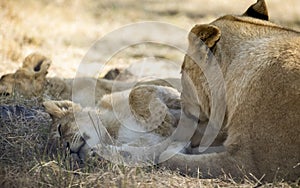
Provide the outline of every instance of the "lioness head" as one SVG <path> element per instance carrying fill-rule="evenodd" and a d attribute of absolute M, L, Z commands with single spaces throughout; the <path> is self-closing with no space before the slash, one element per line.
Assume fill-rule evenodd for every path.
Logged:
<path fill-rule="evenodd" d="M 245 51 L 249 49 L 239 49 L 239 46 L 243 45 L 247 40 L 252 40 L 256 38 L 266 37 L 270 34 L 266 28 L 275 28 L 282 29 L 282 28 L 268 21 L 269 16 L 267 10 L 265 0 L 258 0 L 257 2 L 248 8 L 246 12 L 239 16 L 235 15 L 228 15 L 221 17 L 209 24 L 199 24 L 194 26 L 191 30 L 188 37 L 189 43 L 189 47 L 182 66 L 182 85 L 183 89 L 182 96 L 181 94 L 183 110 L 187 116 L 198 122 L 199 126 L 192 139 L 192 146 L 198 146 L 206 128 L 206 126 L 210 119 L 212 111 L 213 99 L 212 95 L 214 91 L 217 97 L 221 98 L 222 88 L 225 89 L 224 77 L 231 61 L 238 56 L 243 50 Z M 225 138 L 223 137 L 215 144 L 221 144 Z M 220 135 L 227 135 L 221 131 Z M 225 126 L 227 119 L 225 117 L 224 124 Z M 213 91 L 211 89 L 213 88 L 218 88 Z M 227 110 L 225 115 L 226 117 L 228 115 Z M 252 46 L 253 48 L 257 48 L 256 46 Z M 216 69 L 220 69 L 219 73 Z M 235 93 L 231 93 L 228 95 L 232 95 Z"/>
<path fill-rule="evenodd" d="M 230 15 L 224 16 L 209 24 L 199 24 L 194 26 L 191 30 L 188 37 L 189 43 L 188 53 L 185 57 L 182 67 L 182 79 L 183 91 L 190 91 L 182 93 L 183 105 L 184 111 L 188 116 L 196 118 L 203 122 L 207 121 L 209 119 L 211 111 L 211 101 L 210 97 L 211 91 L 208 86 L 209 84 L 206 77 L 214 73 L 209 70 L 213 63 L 214 60 L 222 70 L 222 72 L 226 71 L 228 64 L 240 50 L 230 45 L 238 45 L 243 42 L 254 37 L 261 37 L 264 35 L 270 35 L 265 31 L 265 27 L 280 27 L 267 21 L 269 17 L 265 2 L 264 0 L 258 0 L 255 4 L 249 7 L 245 13 L 240 16 L 234 16 Z M 200 93 L 196 96 L 192 96 L 191 91 L 193 90 Z M 191 88 L 191 84 L 196 88 Z M 218 83 L 210 83 L 214 85 Z M 200 101 L 197 103 L 194 101 Z"/>

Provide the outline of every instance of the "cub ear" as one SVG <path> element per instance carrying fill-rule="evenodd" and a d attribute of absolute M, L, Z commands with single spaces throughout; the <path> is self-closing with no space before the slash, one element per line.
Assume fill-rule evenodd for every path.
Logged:
<path fill-rule="evenodd" d="M 219 28 L 215 26 L 206 24 L 201 24 L 203 25 L 195 25 L 191 30 L 189 34 L 189 40 L 190 44 L 191 44 L 200 39 L 202 41 L 206 44 L 208 48 L 211 48 L 217 43 L 221 36 L 221 32 Z"/>
<path fill-rule="evenodd" d="M 26 70 L 31 74 L 47 74 L 48 69 L 50 66 L 51 62 L 52 61 L 43 55 L 38 53 L 33 53 L 29 55 L 24 59 L 22 69 Z"/>
<path fill-rule="evenodd" d="M 257 0 L 257 2 L 249 7 L 245 13 L 244 12 L 243 16 L 247 16 L 263 20 L 267 20 L 268 21 L 269 19 L 267 7 L 265 1 L 266 0 Z"/>

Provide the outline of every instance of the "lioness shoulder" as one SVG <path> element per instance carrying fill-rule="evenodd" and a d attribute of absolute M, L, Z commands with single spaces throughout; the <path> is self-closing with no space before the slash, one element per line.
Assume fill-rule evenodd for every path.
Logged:
<path fill-rule="evenodd" d="M 192 147 L 204 146 L 202 140 L 206 134 L 207 126 L 216 126 L 217 119 L 212 119 L 216 109 L 220 109 L 224 105 L 224 115 L 220 127 L 225 134 L 215 133 L 217 137 L 213 144 L 225 147 L 223 152 L 194 155 L 178 153 L 162 164 L 174 169 L 179 168 L 182 172 L 195 175 L 199 172 L 202 177 L 218 177 L 225 173 L 235 177 L 251 177 L 251 174 L 257 178 L 266 181 L 273 181 L 274 179 L 295 180 L 300 177 L 300 99 L 300 33 L 296 31 L 276 25 L 268 21 L 268 14 L 265 1 L 259 0 L 240 16 L 227 15 L 222 17 L 209 24 L 197 25 L 192 29 L 189 35 L 189 49 L 182 66 L 182 81 L 183 91 L 181 96 L 184 114 L 198 121 L 198 127 L 192 139 Z M 213 92 L 217 90 L 218 97 L 224 87 L 224 98 L 216 102 L 213 98 Z M 192 85 L 196 91 L 196 96 L 191 98 Z M 216 78 L 209 80 L 209 76 Z"/>

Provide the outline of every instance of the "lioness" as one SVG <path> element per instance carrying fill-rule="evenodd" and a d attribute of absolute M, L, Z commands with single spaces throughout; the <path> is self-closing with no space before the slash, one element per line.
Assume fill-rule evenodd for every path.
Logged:
<path fill-rule="evenodd" d="M 221 80 L 209 83 L 204 75 L 206 71 L 217 64 L 224 78 L 226 111 L 221 130 L 226 134 L 219 134 L 214 144 L 224 146 L 224 151 L 207 154 L 194 155 L 175 153 L 173 157 L 162 164 L 172 169 L 178 169 L 185 174 L 196 175 L 199 171 L 201 177 L 217 177 L 224 174 L 229 174 L 233 177 L 251 177 L 250 173 L 257 178 L 266 181 L 273 181 L 274 179 L 295 180 L 300 177 L 300 60 L 300 33 L 296 31 L 276 25 L 268 21 L 268 14 L 266 5 L 264 0 L 258 0 L 242 16 L 229 15 L 221 17 L 209 24 L 195 25 L 189 33 L 189 49 L 182 66 L 182 81 L 183 91 L 181 97 L 184 114 L 199 122 L 197 130 L 191 140 L 191 147 L 198 147 L 203 136 L 207 121 L 216 121 L 211 118 L 212 103 L 211 90 L 222 86 Z M 190 79 L 197 93 L 198 102 L 191 95 Z M 211 71 L 207 73 L 217 77 L 216 71 Z"/>

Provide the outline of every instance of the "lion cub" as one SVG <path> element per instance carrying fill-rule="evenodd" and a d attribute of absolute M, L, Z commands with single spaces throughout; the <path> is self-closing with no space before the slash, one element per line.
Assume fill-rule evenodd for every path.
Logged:
<path fill-rule="evenodd" d="M 18 94 L 22 96 L 29 97 L 35 97 L 39 96 L 43 93 L 46 80 L 47 71 L 51 64 L 51 60 L 46 57 L 42 55 L 37 53 L 33 53 L 28 56 L 24 59 L 22 67 L 14 73 L 3 75 L 0 79 L 0 96 L 8 96 L 14 94 Z"/>
<path fill-rule="evenodd" d="M 66 144 L 75 158 L 84 159 L 91 149 L 103 157 L 114 162 L 131 163 L 153 163 L 161 152 L 165 150 L 170 141 L 168 138 L 174 131 L 179 120 L 181 109 L 179 92 L 173 88 L 164 86 L 150 85 L 141 85 L 135 87 L 131 90 L 116 92 L 104 96 L 99 102 L 97 107 L 92 109 L 88 107 L 82 108 L 81 106 L 70 101 L 47 101 L 43 103 L 46 111 L 52 115 L 54 121 L 52 129 L 53 134 L 52 138 L 60 137 Z M 117 158 L 118 154 L 121 159 Z"/>

